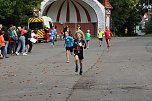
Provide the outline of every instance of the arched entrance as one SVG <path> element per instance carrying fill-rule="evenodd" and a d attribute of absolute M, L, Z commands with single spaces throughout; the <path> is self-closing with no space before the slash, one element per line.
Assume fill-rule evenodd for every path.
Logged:
<path fill-rule="evenodd" d="M 63 30 L 63 26 L 67 25 L 68 26 L 69 26 L 71 32 L 74 33 L 77 29 L 77 28 L 79 24 L 84 32 L 89 29 L 91 30 L 91 33 L 94 37 L 97 33 L 97 29 L 100 28 L 103 30 L 105 29 L 105 10 L 103 5 L 96 0 L 44 0 L 41 4 L 41 16 L 45 15 L 51 17 L 54 23 L 57 27 L 58 31 L 58 33 L 60 33 L 59 31 Z"/>

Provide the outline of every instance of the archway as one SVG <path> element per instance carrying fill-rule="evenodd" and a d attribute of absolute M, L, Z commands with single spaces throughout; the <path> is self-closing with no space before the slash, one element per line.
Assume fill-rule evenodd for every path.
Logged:
<path fill-rule="evenodd" d="M 62 31 L 63 25 L 67 25 L 69 26 L 71 31 L 74 32 L 77 30 L 77 26 L 80 25 L 83 31 L 85 31 L 88 29 L 90 29 L 92 34 L 95 36 L 97 33 L 97 29 L 101 28 L 104 32 L 105 26 L 105 10 L 103 5 L 96 0 L 44 0 L 41 4 L 41 16 L 46 15 L 52 18 L 53 21 L 60 31 L 61 29 Z"/>

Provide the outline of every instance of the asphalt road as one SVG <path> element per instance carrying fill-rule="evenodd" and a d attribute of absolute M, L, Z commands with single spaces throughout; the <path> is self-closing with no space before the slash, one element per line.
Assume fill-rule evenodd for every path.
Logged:
<path fill-rule="evenodd" d="M 0 101 L 152 101 L 152 37 L 116 37 L 111 40 L 111 47 L 110 51 L 107 50 L 105 40 L 102 47 L 98 47 L 97 39 L 92 39 L 90 48 L 84 51 L 84 74 L 81 76 L 74 72 L 75 65 L 74 62 L 74 57 L 70 55 L 70 63 L 66 63 L 65 54 L 65 50 L 63 47 L 63 41 L 57 41 L 55 48 L 51 48 L 50 43 L 35 44 L 32 53 L 27 56 L 12 56 L 7 59 L 0 60 Z"/>

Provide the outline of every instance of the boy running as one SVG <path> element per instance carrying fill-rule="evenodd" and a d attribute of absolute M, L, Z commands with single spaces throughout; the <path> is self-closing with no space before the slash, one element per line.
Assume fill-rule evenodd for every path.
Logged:
<path fill-rule="evenodd" d="M 98 35 L 99 43 L 100 48 L 102 45 L 103 37 L 104 33 L 100 28 L 99 31 Z"/>
<path fill-rule="evenodd" d="M 84 35 L 82 31 L 78 31 L 78 33 L 77 31 L 75 35 L 74 46 L 74 52 L 75 56 L 74 54 L 75 58 L 75 63 L 76 65 L 75 72 L 78 72 L 78 60 L 80 64 L 80 70 L 79 74 L 82 75 L 83 71 L 82 70 L 82 63 L 84 58 L 83 53 L 83 49 L 86 48 L 86 44 L 84 40 L 83 41 L 84 36 L 82 35 Z"/>

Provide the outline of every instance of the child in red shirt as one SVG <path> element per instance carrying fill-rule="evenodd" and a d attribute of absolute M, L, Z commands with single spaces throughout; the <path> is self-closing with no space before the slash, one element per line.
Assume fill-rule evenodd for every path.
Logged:
<path fill-rule="evenodd" d="M 106 27 L 105 34 L 104 32 L 107 45 L 108 50 L 110 47 L 110 42 L 111 36 L 111 32 L 109 28 L 110 27 Z"/>

